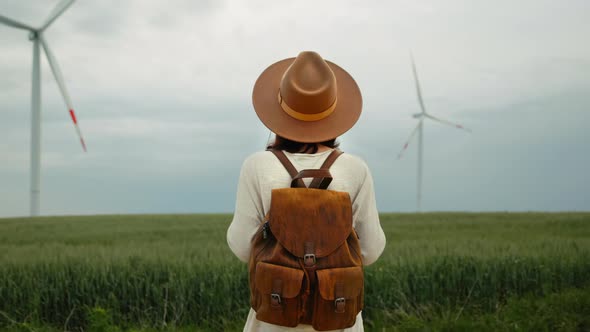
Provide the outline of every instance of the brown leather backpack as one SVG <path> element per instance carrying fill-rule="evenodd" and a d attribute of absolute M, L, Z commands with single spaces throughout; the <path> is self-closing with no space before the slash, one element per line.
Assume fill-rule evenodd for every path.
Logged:
<path fill-rule="evenodd" d="M 363 268 L 358 237 L 352 226 L 352 204 L 348 193 L 326 190 L 332 179 L 329 168 L 342 152 L 335 149 L 328 157 L 320 169 L 297 171 L 281 150 L 270 150 L 276 155 L 292 177 L 291 188 L 272 189 L 270 210 L 256 235 L 252 238 L 252 247 L 249 264 L 249 279 L 252 305 L 258 320 L 277 325 L 292 327 L 302 324 L 310 324 L 318 331 L 341 329 L 353 326 L 357 315 L 363 307 Z M 308 189 L 302 178 L 314 178 Z"/>

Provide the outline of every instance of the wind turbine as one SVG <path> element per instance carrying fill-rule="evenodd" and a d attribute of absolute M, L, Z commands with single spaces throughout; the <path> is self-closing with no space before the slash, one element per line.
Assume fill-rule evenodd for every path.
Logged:
<path fill-rule="evenodd" d="M 37 28 L 31 26 L 0 15 L 0 22 L 8 26 L 29 31 L 29 38 L 33 43 L 32 95 L 31 100 L 31 170 L 31 175 L 30 212 L 31 216 L 38 216 L 40 208 L 40 182 L 41 160 L 41 89 L 40 66 L 40 45 L 42 46 L 46 55 L 47 59 L 65 102 L 83 148 L 86 153 L 86 146 L 81 133 L 73 107 L 65 86 L 62 74 L 44 36 L 44 32 L 75 0 L 64 0 L 59 2 L 42 25 Z"/>
<path fill-rule="evenodd" d="M 418 101 L 420 106 L 421 112 L 414 114 L 413 117 L 419 120 L 417 125 L 411 133 L 398 155 L 398 160 L 401 159 L 409 144 L 412 140 L 414 136 L 418 133 L 418 159 L 417 182 L 417 211 L 421 213 L 422 187 L 423 154 L 423 136 L 424 120 L 428 119 L 447 125 L 470 132 L 470 130 L 458 124 L 435 117 L 426 112 L 426 109 L 423 101 L 421 89 L 414 59 L 412 54 L 410 54 L 412 63 L 413 74 L 415 79 L 415 83 Z"/>

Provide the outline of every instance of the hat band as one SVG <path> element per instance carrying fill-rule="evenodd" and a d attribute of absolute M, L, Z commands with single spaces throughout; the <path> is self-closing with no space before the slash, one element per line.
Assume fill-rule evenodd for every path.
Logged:
<path fill-rule="evenodd" d="M 284 100 L 281 95 L 279 89 L 278 101 L 282 109 L 290 116 L 296 119 L 303 121 L 316 121 L 321 120 L 329 116 L 335 109 L 337 102 L 337 97 L 331 106 L 322 112 L 310 114 L 306 113 L 302 113 L 295 110 L 290 107 Z"/>

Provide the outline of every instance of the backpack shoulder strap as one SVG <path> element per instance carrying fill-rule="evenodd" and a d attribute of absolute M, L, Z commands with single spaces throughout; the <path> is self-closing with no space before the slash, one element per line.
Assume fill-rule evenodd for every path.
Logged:
<path fill-rule="evenodd" d="M 288 172 L 292 179 L 296 177 L 299 172 L 297 170 L 289 160 L 282 150 L 274 149 L 269 149 L 279 160 Z M 302 179 L 297 179 L 297 187 L 303 188 L 307 188 L 306 187 Z"/>
<path fill-rule="evenodd" d="M 329 170 L 329 169 L 338 157 L 344 153 L 342 151 L 338 149 L 334 149 L 326 159 L 320 168 L 322 170 Z M 319 188 L 322 183 L 323 178 L 315 178 L 310 184 L 309 188 Z"/>

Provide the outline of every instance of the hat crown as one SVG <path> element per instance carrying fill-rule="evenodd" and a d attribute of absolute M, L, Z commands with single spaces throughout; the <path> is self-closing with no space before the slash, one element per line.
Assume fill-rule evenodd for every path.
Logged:
<path fill-rule="evenodd" d="M 308 114 L 316 114 L 324 112 L 328 109 L 336 102 L 337 92 L 336 78 L 333 71 L 323 58 L 317 52 L 301 52 L 285 72 L 281 80 L 280 87 L 280 96 L 284 102 L 289 107 L 299 113 Z"/>
<path fill-rule="evenodd" d="M 281 60 L 270 65 L 262 72 L 256 81 L 252 95 L 254 110 L 264 125 L 277 135 L 294 141 L 306 143 L 314 143 L 323 142 L 338 137 L 350 129 L 358 120 L 362 110 L 362 96 L 359 88 L 352 76 L 345 70 L 331 61 L 325 60 L 318 54 L 314 52 L 301 52 L 296 58 L 292 57 Z"/>

